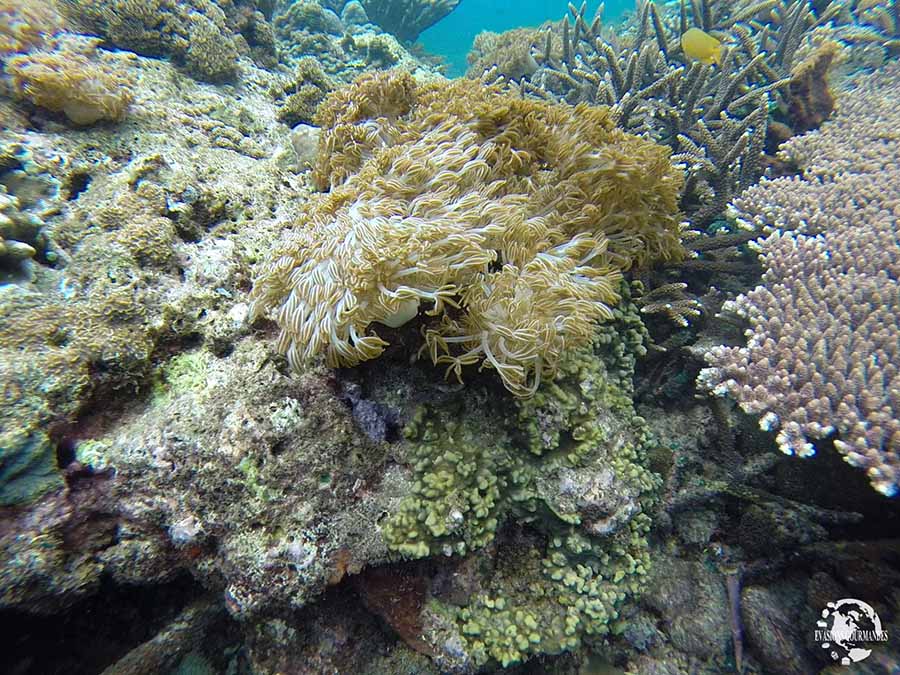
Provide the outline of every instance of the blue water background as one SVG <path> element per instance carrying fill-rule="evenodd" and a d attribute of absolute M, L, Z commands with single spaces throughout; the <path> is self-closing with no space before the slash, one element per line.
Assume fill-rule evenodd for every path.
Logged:
<path fill-rule="evenodd" d="M 538 26 L 545 21 L 561 19 L 567 12 L 566 0 L 462 0 L 457 8 L 434 26 L 421 34 L 419 40 L 428 52 L 444 57 L 450 67 L 447 74 L 454 77 L 464 75 L 467 68 L 466 56 L 476 35 L 482 31 L 502 32 L 513 28 Z M 633 10 L 634 0 L 611 0 L 606 3 L 604 17 L 606 22 L 618 21 L 626 11 Z M 586 15 L 592 19 L 600 0 L 589 0 Z M 580 0 L 572 2 L 580 7 Z"/>

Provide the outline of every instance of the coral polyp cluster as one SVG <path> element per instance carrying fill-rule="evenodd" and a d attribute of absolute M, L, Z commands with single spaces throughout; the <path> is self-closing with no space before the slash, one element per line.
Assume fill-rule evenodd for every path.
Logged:
<path fill-rule="evenodd" d="M 19 95 L 37 105 L 55 112 L 62 112 L 75 125 L 91 125 L 101 120 L 122 121 L 132 98 L 128 80 L 102 60 L 96 49 L 99 39 L 69 35 L 52 41 L 51 49 L 30 52 L 10 58 L 5 67 Z"/>
<path fill-rule="evenodd" d="M 653 259 L 679 257 L 677 194 L 681 183 L 665 148 L 616 129 L 607 109 L 523 100 L 501 90 L 470 81 L 419 84 L 408 74 L 397 71 L 363 76 L 349 88 L 331 95 L 317 114 L 323 133 L 315 176 L 322 193 L 314 197 L 270 262 L 260 270 L 253 293 L 253 313 L 271 315 L 281 327 L 279 346 L 294 366 L 323 353 L 329 366 L 350 366 L 379 356 L 387 345 L 370 324 L 400 326 L 421 310 L 438 319 L 426 325 L 424 346 L 436 363 L 446 363 L 458 377 L 466 364 L 496 369 L 508 389 L 520 397 L 533 393 L 543 376 L 552 376 L 563 352 L 588 341 L 593 323 L 610 317 L 622 271 Z"/>

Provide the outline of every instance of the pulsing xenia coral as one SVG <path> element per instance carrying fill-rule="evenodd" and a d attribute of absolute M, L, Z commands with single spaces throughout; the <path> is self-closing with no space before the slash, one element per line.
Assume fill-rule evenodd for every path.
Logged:
<path fill-rule="evenodd" d="M 390 72 L 366 74 L 349 87 L 335 92 L 322 104 L 316 120 L 323 129 L 314 180 L 325 193 L 314 196 L 280 249 L 260 271 L 252 293 L 254 315 L 270 314 L 282 328 L 279 346 L 294 366 L 323 353 L 329 366 L 349 366 L 379 356 L 387 344 L 372 328 L 373 322 L 396 327 L 417 315 L 420 308 L 436 319 L 424 329 L 424 350 L 459 377 L 464 364 L 495 368 L 509 390 L 522 397 L 534 392 L 542 377 L 553 376 L 562 353 L 589 340 L 592 324 L 611 315 L 622 271 L 635 264 L 680 255 L 677 203 L 680 178 L 669 161 L 669 150 L 616 129 L 606 108 L 527 101 L 501 90 L 470 81 L 417 84 L 407 72 Z"/>
<path fill-rule="evenodd" d="M 102 120 L 122 121 L 132 100 L 128 80 L 113 67 L 103 61 L 97 49 L 99 39 L 69 35 L 50 40 L 51 49 L 35 51 L 10 58 L 5 67 L 19 95 L 46 109 L 64 113 L 69 120 L 77 125 L 90 125 Z"/>

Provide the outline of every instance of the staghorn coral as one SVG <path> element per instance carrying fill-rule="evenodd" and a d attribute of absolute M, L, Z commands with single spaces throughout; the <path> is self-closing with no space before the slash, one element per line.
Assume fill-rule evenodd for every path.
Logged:
<path fill-rule="evenodd" d="M 756 76 L 762 58 L 746 58 L 737 50 L 726 51 L 719 68 L 687 60 L 678 44 L 678 28 L 651 3 L 641 3 L 624 40 L 604 30 L 600 13 L 589 25 L 582 12 L 572 9 L 573 30 L 567 16 L 562 25 L 562 57 L 555 57 L 551 50 L 552 34 L 548 29 L 544 52 L 533 54 L 542 67 L 519 85 L 526 94 L 576 103 L 582 101 L 610 105 L 620 127 L 666 144 L 676 150 L 686 173 L 684 207 L 694 223 L 710 222 L 736 191 L 751 184 L 761 172 L 758 159 L 765 131 L 765 106 L 769 90 L 786 85 L 788 81 Z"/>
<path fill-rule="evenodd" d="M 532 52 L 540 68 L 517 84 L 524 94 L 552 100 L 581 101 L 611 105 L 619 126 L 671 146 L 687 177 L 682 205 L 696 228 L 705 228 L 720 215 L 731 198 L 754 183 L 762 173 L 762 156 L 770 104 L 783 98 L 799 46 L 809 31 L 833 18 L 837 10 L 830 9 L 816 17 L 806 2 L 786 0 L 749 3 L 736 7 L 724 2 L 693 2 L 689 6 L 659 5 L 642 0 L 619 36 L 604 28 L 601 10 L 589 24 L 583 9 L 569 5 L 570 13 L 558 27 L 547 27 L 543 52 Z M 680 36 L 693 27 L 712 32 L 724 45 L 719 63 L 714 66 L 686 57 L 680 44 Z M 561 32 L 561 56 L 551 48 Z"/>
<path fill-rule="evenodd" d="M 641 314 L 660 314 L 666 317 L 676 325 L 683 328 L 690 325 L 690 319 L 699 317 L 702 313 L 702 306 L 698 300 L 685 294 L 687 284 L 683 282 L 678 282 L 661 285 L 642 295 L 637 302 L 641 307 Z"/>
<path fill-rule="evenodd" d="M 128 80 L 114 67 L 101 58 L 96 48 L 98 39 L 66 35 L 53 40 L 47 50 L 35 51 L 13 57 L 5 64 L 5 70 L 11 77 L 17 93 L 38 106 L 57 112 L 63 112 L 70 121 L 77 125 L 91 125 L 101 120 L 122 121 L 132 99 Z"/>
<path fill-rule="evenodd" d="M 900 6 L 896 0 L 859 0 L 855 2 L 848 0 L 836 3 L 841 7 L 842 20 L 836 23 L 834 37 L 851 44 L 855 47 L 867 44 L 879 44 L 895 55 L 900 51 Z"/>
<path fill-rule="evenodd" d="M 437 22 L 451 12 L 459 4 L 460 0 L 361 0 L 367 14 L 372 21 L 401 40 L 408 42 L 414 42 L 420 33 Z"/>
<path fill-rule="evenodd" d="M 424 347 L 435 361 L 460 377 L 462 366 L 478 363 L 497 370 L 507 388 L 520 397 L 534 392 L 542 377 L 552 376 L 563 352 L 588 340 L 593 322 L 610 317 L 610 307 L 618 301 L 617 283 L 623 270 L 657 259 L 681 256 L 676 202 L 680 182 L 666 149 L 615 129 L 607 110 L 583 105 L 573 108 L 521 99 L 472 81 L 417 84 L 410 75 L 397 71 L 363 76 L 352 86 L 331 94 L 316 116 L 324 131 L 315 176 L 318 186 L 331 192 L 314 197 L 285 242 L 259 272 L 252 293 L 252 315 L 271 315 L 282 329 L 278 347 L 295 367 L 323 352 L 330 366 L 353 365 L 379 356 L 387 343 L 369 328 L 373 322 L 396 327 L 415 317 L 421 307 L 440 319 L 426 326 Z"/>
<path fill-rule="evenodd" d="M 836 435 L 835 446 L 850 464 L 865 469 L 874 488 L 887 495 L 896 494 L 900 480 L 900 322 L 900 229 L 900 206 L 896 191 L 900 161 L 900 115 L 895 104 L 900 93 L 900 67 L 894 64 L 870 76 L 863 77 L 842 101 L 837 117 L 819 130 L 787 142 L 781 153 L 802 167 L 804 176 L 763 181 L 734 201 L 736 216 L 746 226 L 774 231 L 761 242 L 765 284 L 736 299 L 729 307 L 749 320 L 747 347 L 717 347 L 708 354 L 709 368 L 701 372 L 700 384 L 719 395 L 731 394 L 747 413 L 762 414 L 761 427 L 778 429 L 777 444 L 784 453 L 805 456 L 815 453 L 813 441 Z"/>

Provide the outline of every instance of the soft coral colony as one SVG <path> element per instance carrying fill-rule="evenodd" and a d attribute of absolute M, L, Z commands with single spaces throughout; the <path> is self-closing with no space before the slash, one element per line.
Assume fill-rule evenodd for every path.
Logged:
<path fill-rule="evenodd" d="M 379 356 L 388 345 L 372 324 L 398 327 L 422 311 L 431 318 L 423 329 L 423 349 L 458 378 L 464 366 L 477 364 L 497 371 L 506 387 L 518 397 L 533 394 L 542 379 L 555 374 L 562 353 L 589 341 L 594 323 L 610 317 L 623 271 L 652 260 L 680 256 L 678 198 L 682 175 L 671 165 L 668 149 L 617 129 L 605 108 L 530 101 L 473 81 L 418 83 L 404 71 L 366 74 L 349 87 L 334 93 L 321 107 L 316 118 L 323 130 L 315 176 L 322 193 L 315 195 L 281 247 L 260 271 L 253 292 L 253 314 L 272 316 L 281 328 L 279 346 L 294 366 L 323 353 L 329 366 L 351 366 Z"/>

